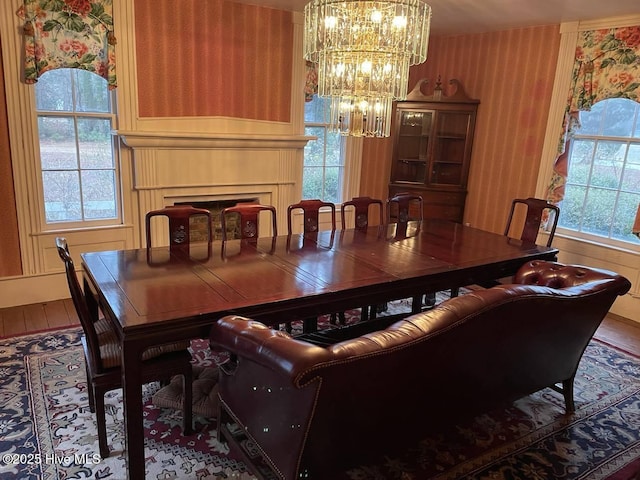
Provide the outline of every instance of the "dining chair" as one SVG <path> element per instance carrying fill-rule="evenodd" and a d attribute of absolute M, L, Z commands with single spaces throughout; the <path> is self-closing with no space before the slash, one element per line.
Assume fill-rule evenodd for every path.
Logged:
<path fill-rule="evenodd" d="M 166 217 L 168 221 L 169 235 L 169 244 L 171 248 L 188 249 L 193 237 L 192 228 L 199 222 L 206 222 L 202 230 L 207 233 L 205 239 L 210 245 L 213 239 L 211 213 L 208 209 L 196 208 L 190 205 L 176 205 L 165 207 L 161 209 L 150 211 L 145 215 L 146 239 L 147 248 L 152 248 L 151 222 L 153 217 Z"/>
<path fill-rule="evenodd" d="M 424 217 L 424 204 L 422 196 L 406 192 L 400 192 L 387 199 L 387 223 L 396 223 L 396 228 L 395 239 L 401 239 L 406 238 L 407 234 L 408 225 L 410 221 L 417 221 L 422 222 Z M 422 296 L 417 296 L 412 298 L 412 313 L 416 313 L 422 310 L 422 305 L 429 307 L 435 306 L 436 292 L 430 292 Z M 378 310 L 385 309 L 387 305 L 383 304 L 378 306 Z"/>
<path fill-rule="evenodd" d="M 220 216 L 223 242 L 228 239 L 228 216 L 235 216 L 238 220 L 240 239 L 257 239 L 259 234 L 259 218 L 261 212 L 270 212 L 272 224 L 272 236 L 277 237 L 277 225 L 276 210 L 274 206 L 251 203 L 239 203 L 234 206 L 225 208 L 221 212 Z"/>
<path fill-rule="evenodd" d="M 346 229 L 346 216 L 347 211 L 354 210 L 354 229 L 360 231 L 366 231 L 370 222 L 370 213 L 373 205 L 373 211 L 377 208 L 379 217 L 378 220 L 378 225 L 384 225 L 384 205 L 382 200 L 373 198 L 366 196 L 355 197 L 348 201 L 342 203 L 341 208 L 341 222 L 342 230 Z M 365 321 L 371 318 L 375 318 L 378 307 L 375 305 L 361 307 L 361 321 Z"/>
<path fill-rule="evenodd" d="M 335 204 L 331 202 L 326 202 L 319 199 L 304 199 L 299 202 L 288 206 L 287 213 L 288 236 L 293 235 L 293 220 L 294 212 L 302 209 L 303 217 L 303 231 L 304 236 L 315 236 L 319 230 L 319 225 L 320 209 L 325 208 L 329 208 L 330 219 L 333 233 L 336 229 L 336 211 Z M 346 322 L 346 318 L 344 312 L 333 313 L 330 316 L 330 322 L 333 326 L 339 321 L 343 326 Z M 304 319 L 305 329 L 305 334 L 308 331 L 317 330 L 317 319 Z M 287 331 L 291 332 L 291 326 L 289 322 L 286 326 Z"/>
<path fill-rule="evenodd" d="M 509 236 L 513 227 L 517 222 L 514 223 L 514 214 L 524 207 L 525 219 L 521 230 L 517 237 L 524 242 L 536 243 L 538 235 L 543 223 L 548 220 L 547 226 L 548 236 L 546 246 L 550 247 L 553 241 L 560 213 L 560 208 L 544 199 L 530 197 L 525 199 L 515 198 L 512 202 L 507 221 L 504 233 L 505 236 Z"/>
<path fill-rule="evenodd" d="M 529 197 L 525 199 L 517 198 L 512 200 L 504 232 L 504 236 L 510 238 L 515 238 L 528 243 L 536 243 L 538 235 L 545 221 L 548 234 L 546 244 L 547 247 L 551 247 L 554 237 L 560 213 L 560 208 L 544 199 Z M 486 289 L 504 283 L 510 283 L 511 277 L 488 280 L 478 284 Z"/>
<path fill-rule="evenodd" d="M 74 263 L 70 255 L 66 239 L 58 236 L 55 241 L 58 253 L 65 266 L 65 271 L 70 294 L 84 333 L 81 339 L 85 361 L 90 411 L 96 415 L 100 457 L 107 458 L 110 452 L 107 442 L 104 395 L 108 392 L 122 387 L 121 350 L 117 335 L 109 320 L 103 317 L 94 320 L 90 313 L 90 309 L 75 272 Z M 152 347 L 144 351 L 139 367 L 141 370 L 143 383 L 160 380 L 166 380 L 175 375 L 182 375 L 184 397 L 183 404 L 183 431 L 185 435 L 192 433 L 192 373 L 191 356 L 188 350 L 190 341 L 181 341 L 165 345 Z"/>
<path fill-rule="evenodd" d="M 288 206 L 287 213 L 288 234 L 291 235 L 293 232 L 292 225 L 293 211 L 302 210 L 303 214 L 303 230 L 305 234 L 310 233 L 314 233 L 319 231 L 319 214 L 321 208 L 329 208 L 330 212 L 330 218 L 332 226 L 332 230 L 336 230 L 336 213 L 335 204 L 331 202 L 327 202 L 317 199 L 307 199 Z"/>
<path fill-rule="evenodd" d="M 377 205 L 379 216 L 378 225 L 384 225 L 384 205 L 381 199 L 373 199 L 373 198 L 366 196 L 355 197 L 348 201 L 342 203 L 341 208 L 341 225 L 343 230 L 346 229 L 346 215 L 347 211 L 354 210 L 355 219 L 354 220 L 354 228 L 357 230 L 366 230 L 370 222 L 370 213 L 371 207 Z"/>
<path fill-rule="evenodd" d="M 423 221 L 423 200 L 422 196 L 405 192 L 400 192 L 387 199 L 387 221 L 390 223 L 396 223 L 400 228 L 400 232 L 404 228 L 406 234 L 406 226 L 409 221 Z"/>

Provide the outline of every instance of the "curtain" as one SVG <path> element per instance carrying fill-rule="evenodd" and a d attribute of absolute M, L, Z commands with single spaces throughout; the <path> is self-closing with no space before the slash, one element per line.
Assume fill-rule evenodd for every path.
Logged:
<path fill-rule="evenodd" d="M 113 11 L 112 0 L 25 0 L 17 13 L 24 22 L 23 32 L 25 41 L 24 62 L 24 78 L 26 83 L 35 83 L 44 72 L 58 68 L 78 68 L 96 73 L 107 80 L 109 89 L 116 89 L 115 56 L 115 47 L 116 41 L 113 31 Z"/>
<path fill-rule="evenodd" d="M 313 100 L 313 95 L 318 92 L 318 78 L 316 65 L 314 63 L 307 61 L 306 64 L 306 74 L 305 91 L 304 89 L 305 97 L 305 101 L 309 102 Z"/>
<path fill-rule="evenodd" d="M 589 111 L 594 103 L 609 98 L 623 98 L 640 101 L 640 26 L 586 31 L 579 33 L 567 106 L 560 136 L 552 179 L 548 189 L 547 197 L 550 202 L 556 204 L 564 198 L 564 188 L 568 170 L 568 147 L 572 133 L 579 124 L 579 111 Z"/>

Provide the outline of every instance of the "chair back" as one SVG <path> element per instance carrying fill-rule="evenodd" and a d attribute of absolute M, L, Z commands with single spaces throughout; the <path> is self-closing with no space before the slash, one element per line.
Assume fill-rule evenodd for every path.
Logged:
<path fill-rule="evenodd" d="M 369 213 L 371 205 L 378 205 L 379 215 L 379 225 L 384 225 L 384 220 L 383 216 L 384 206 L 382 200 L 373 198 L 366 196 L 361 197 L 354 197 L 352 200 L 342 203 L 341 208 L 341 222 L 343 231 L 346 227 L 345 213 L 348 208 L 353 207 L 355 211 L 355 219 L 354 226 L 356 230 L 366 230 L 369 223 Z"/>
<path fill-rule="evenodd" d="M 67 281 L 72 300 L 86 338 L 89 360 L 98 372 L 103 370 L 100 354 L 98 338 L 85 296 L 80 286 L 75 270 L 74 263 L 70 255 L 66 239 L 62 237 L 56 237 L 56 246 L 59 255 L 64 264 Z"/>
<path fill-rule="evenodd" d="M 162 216 L 167 217 L 169 225 L 169 243 L 170 247 L 188 248 L 190 243 L 190 221 L 192 217 L 205 216 L 207 224 L 206 229 L 208 243 L 211 243 L 213 239 L 211 217 L 211 212 L 206 209 L 196 208 L 189 205 L 175 205 L 148 212 L 145 218 L 147 248 L 151 248 L 151 219 L 156 216 Z"/>
<path fill-rule="evenodd" d="M 271 213 L 272 227 L 272 236 L 277 237 L 277 223 L 275 206 L 248 203 L 239 203 L 234 206 L 223 209 L 220 216 L 221 220 L 222 236 L 223 241 L 226 241 L 228 233 L 227 228 L 227 216 L 234 214 L 239 217 L 239 222 L 241 239 L 253 239 L 258 238 L 259 232 L 259 220 L 260 212 L 266 211 Z"/>
<path fill-rule="evenodd" d="M 547 200 L 530 197 L 526 199 L 513 199 L 504 233 L 505 237 L 509 235 L 517 205 L 524 205 L 526 208 L 526 215 L 523 228 L 520 237 L 521 241 L 535 243 L 542 223 L 547 220 L 551 223 L 548 231 L 549 235 L 546 246 L 550 247 L 552 243 L 559 218 L 560 210 L 558 206 L 550 203 Z"/>
<path fill-rule="evenodd" d="M 394 196 L 387 199 L 387 219 L 390 224 L 393 218 L 398 224 L 404 224 L 412 220 L 423 221 L 423 201 L 422 196 L 405 192 L 403 192 L 394 195 Z"/>
<path fill-rule="evenodd" d="M 292 235 L 292 212 L 299 209 L 303 210 L 304 218 L 304 233 L 311 233 L 318 232 L 319 228 L 319 210 L 324 207 L 330 208 L 332 226 L 332 230 L 336 230 L 335 207 L 335 203 L 327 202 L 317 199 L 310 199 L 308 200 L 302 200 L 298 203 L 289 205 L 287 212 L 288 234 Z"/>

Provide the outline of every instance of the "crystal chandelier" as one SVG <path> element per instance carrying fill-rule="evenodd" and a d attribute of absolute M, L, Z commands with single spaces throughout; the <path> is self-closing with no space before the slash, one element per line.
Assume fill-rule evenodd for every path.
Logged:
<path fill-rule="evenodd" d="M 363 1 L 357 0 L 313 0 L 305 6 L 304 58 L 318 65 L 318 96 L 330 98 L 330 127 L 348 136 L 388 137 L 390 133 L 392 102 L 406 98 L 409 67 L 426 61 L 431 12 L 430 6 L 420 0 Z"/>

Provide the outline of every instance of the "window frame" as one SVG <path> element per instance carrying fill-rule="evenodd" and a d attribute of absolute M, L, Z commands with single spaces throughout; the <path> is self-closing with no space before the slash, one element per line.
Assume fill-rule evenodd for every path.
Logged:
<path fill-rule="evenodd" d="M 37 172 L 36 181 L 38 196 L 38 210 L 40 214 L 40 231 L 44 233 L 51 232 L 82 229 L 97 227 L 115 227 L 123 225 L 123 211 L 122 178 L 119 150 L 119 141 L 116 134 L 118 127 L 118 120 L 116 90 L 108 90 L 110 112 L 47 110 L 41 110 L 37 109 L 36 94 L 37 83 L 32 85 L 34 129 L 34 150 L 36 157 L 35 168 Z M 77 149 L 79 140 L 77 132 L 77 120 L 97 118 L 102 119 L 109 119 L 111 128 L 110 140 L 113 158 L 115 211 L 116 217 L 105 219 L 86 219 L 80 220 L 47 222 L 46 214 L 44 188 L 44 173 L 41 153 L 38 121 L 40 117 L 74 118 L 75 143 Z M 80 176 L 83 170 L 79 164 L 77 170 L 69 170 L 79 172 Z M 104 88 L 108 89 L 108 82 L 104 79 Z M 80 181 L 80 189 L 82 192 L 82 181 Z M 92 72 L 86 72 L 92 75 L 98 75 Z M 73 89 L 71 94 L 75 96 Z"/>
<path fill-rule="evenodd" d="M 339 135 L 340 147 L 339 155 L 340 161 L 338 165 L 327 165 L 327 143 L 329 142 L 324 141 L 323 146 L 323 158 L 322 165 L 315 166 L 315 165 L 310 166 L 306 165 L 306 146 L 303 155 L 303 168 L 301 189 L 304 193 L 304 187 L 305 177 L 304 173 L 307 168 L 317 169 L 322 171 L 323 186 L 322 187 L 323 194 L 320 199 L 326 201 L 333 201 L 326 198 L 325 193 L 326 178 L 327 168 L 339 168 L 339 181 L 338 189 L 339 198 L 334 203 L 339 205 L 348 199 L 348 187 L 347 187 L 349 175 L 348 147 L 349 137 L 343 136 L 336 132 L 333 132 L 328 121 L 328 113 L 326 110 L 324 116 L 325 121 L 323 122 L 304 120 L 304 124 L 305 134 L 307 128 L 320 128 L 324 130 L 325 140 L 329 134 Z M 314 139 L 308 142 L 307 146 L 312 142 L 318 141 L 319 137 L 314 136 Z M 314 94 L 314 99 L 318 98 L 318 94 Z M 328 108 L 328 104 L 324 107 Z"/>
<path fill-rule="evenodd" d="M 619 205 L 620 195 L 627 193 L 640 195 L 640 191 L 631 191 L 623 187 L 623 174 L 628 166 L 630 145 L 640 145 L 640 137 L 634 136 L 640 122 L 640 102 L 634 102 L 636 105 L 634 121 L 629 136 L 606 135 L 601 133 L 580 133 L 579 128 L 571 135 L 567 147 L 567 152 L 569 164 L 577 141 L 593 141 L 594 143 L 587 182 L 570 181 L 570 176 L 566 178 L 565 188 L 572 186 L 585 188 L 585 202 L 588 197 L 589 190 L 594 189 L 608 190 L 615 193 L 615 205 Z M 625 149 L 621 177 L 616 188 L 593 184 L 593 169 L 597 160 L 598 142 L 617 142 Z M 578 229 L 562 225 L 562 214 L 556 231 L 572 238 L 583 239 L 589 242 L 612 247 L 640 251 L 640 241 L 630 234 L 629 241 L 613 237 L 614 215 L 611 216 L 611 221 L 608 225 L 608 232 L 606 236 L 595 233 L 584 231 L 584 214 L 585 208 L 584 203 L 581 209 L 580 224 Z M 561 213 L 563 203 L 566 199 L 566 195 L 560 203 Z M 614 98 L 600 100 L 599 103 L 614 99 Z M 630 218 L 631 224 L 634 218 Z"/>

